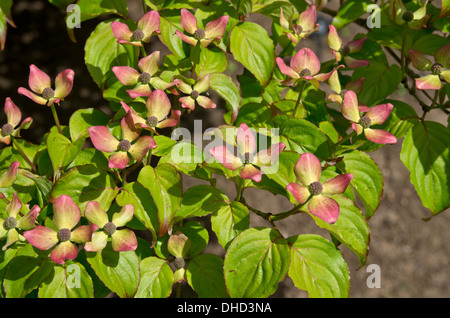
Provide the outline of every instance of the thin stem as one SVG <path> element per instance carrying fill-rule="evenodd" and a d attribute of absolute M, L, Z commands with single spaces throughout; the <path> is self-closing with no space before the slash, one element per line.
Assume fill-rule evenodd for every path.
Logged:
<path fill-rule="evenodd" d="M 144 46 L 141 46 L 140 49 L 141 52 L 144 58 L 145 56 L 146 58 L 147 54 L 145 50 Z"/>
<path fill-rule="evenodd" d="M 306 82 L 304 81 L 302 81 L 300 85 L 300 88 L 298 96 L 295 107 L 294 108 L 292 115 L 295 119 L 297 111 L 297 110 L 302 98 L 302 94 L 304 89 L 306 85 Z"/>
<path fill-rule="evenodd" d="M 142 5 L 144 13 L 144 14 L 148 12 L 147 7 L 145 1 L 146 0 L 142 0 Z"/>
<path fill-rule="evenodd" d="M 149 151 L 148 151 L 146 164 L 147 166 L 151 165 L 152 153 L 153 149 L 151 147 Z M 153 130 L 152 132 L 151 130 L 150 134 L 153 139 L 154 134 Z"/>
<path fill-rule="evenodd" d="M 259 210 L 255 208 L 248 205 L 245 201 L 246 200 L 242 200 L 242 202 L 249 210 L 271 223 L 274 228 L 276 229 L 274 222 L 282 220 L 292 215 L 293 215 L 304 212 L 300 209 L 309 201 L 309 197 L 304 203 L 298 205 L 291 209 L 287 211 L 276 214 L 268 213 Z"/>
<path fill-rule="evenodd" d="M 200 54 L 200 42 L 199 40 L 194 48 L 193 46 L 191 57 L 192 55 L 193 65 L 191 71 L 191 78 L 195 79 L 194 78 L 196 73 L 195 72 L 196 67 L 198 63 Z"/>
<path fill-rule="evenodd" d="M 37 168 L 33 163 L 28 157 L 23 150 L 16 141 L 14 137 L 12 136 L 11 135 L 11 140 L 13 144 L 19 152 L 21 155 L 26 161 L 30 166 L 33 171 L 36 172 L 37 170 Z"/>
<path fill-rule="evenodd" d="M 421 118 L 423 121 L 427 113 L 433 109 L 437 105 L 437 101 L 439 93 L 439 90 L 436 90 L 435 93 L 435 95 L 433 99 L 432 105 L 429 107 L 424 108 L 424 111 L 422 116 Z"/>
<path fill-rule="evenodd" d="M 237 194 L 235 200 L 236 201 L 240 202 L 244 201 L 243 194 L 245 187 L 243 187 L 243 179 L 239 179 L 241 180 L 237 183 L 235 183 L 236 187 L 236 190 Z"/>
<path fill-rule="evenodd" d="M 127 179 L 126 181 L 127 175 L 127 170 L 125 169 L 123 169 L 121 174 L 122 178 L 122 182 L 124 187 L 127 183 Z"/>
<path fill-rule="evenodd" d="M 335 145 L 336 146 L 338 146 L 342 144 L 351 138 L 355 136 L 356 136 L 356 131 L 353 131 L 345 137 L 338 141 Z"/>
<path fill-rule="evenodd" d="M 54 103 L 51 105 L 51 109 L 54 119 L 56 125 L 59 133 L 62 134 L 63 134 L 62 131 L 58 116 L 54 105 L 55 105 Z"/>

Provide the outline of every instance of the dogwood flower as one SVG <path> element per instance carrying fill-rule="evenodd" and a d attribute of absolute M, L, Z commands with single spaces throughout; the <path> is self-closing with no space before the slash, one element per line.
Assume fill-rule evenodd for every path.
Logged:
<path fill-rule="evenodd" d="M 21 164 L 17 161 L 13 161 L 15 162 L 12 162 L 7 171 L 1 174 L 0 177 L 0 188 L 7 188 L 11 186 L 15 181 L 17 177 L 17 172 L 20 165 Z"/>
<path fill-rule="evenodd" d="M 89 225 L 82 225 L 75 228 L 79 223 L 81 216 L 81 212 L 79 207 L 75 203 L 69 195 L 61 195 L 53 202 L 53 223 L 57 230 L 45 226 L 39 225 L 30 231 L 26 231 L 23 235 L 31 245 L 41 250 L 47 250 L 52 249 L 50 257 L 53 262 L 60 264 L 64 264 L 66 260 L 72 260 L 76 258 L 78 254 L 78 248 L 76 244 L 83 244 L 91 240 L 93 227 Z"/>
<path fill-rule="evenodd" d="M 38 104 L 50 106 L 54 103 L 58 103 L 66 97 L 72 91 L 74 76 L 74 71 L 70 69 L 66 69 L 58 74 L 55 80 L 55 90 L 51 86 L 51 79 L 47 74 L 34 65 L 30 65 L 29 86 L 31 91 L 23 87 L 19 87 L 18 92 L 19 93 L 28 97 Z"/>
<path fill-rule="evenodd" d="M 297 19 L 296 23 L 287 20 L 284 16 L 282 7 L 280 7 L 280 23 L 281 27 L 288 31 L 286 34 L 289 39 L 295 44 L 298 44 L 301 39 L 306 38 L 312 33 L 319 30 L 319 25 L 315 22 L 317 21 L 316 8 L 315 6 L 311 6 L 306 10 L 301 13 Z"/>
<path fill-rule="evenodd" d="M 2 126 L 0 132 L 0 142 L 9 145 L 11 141 L 11 136 L 20 137 L 20 131 L 23 129 L 28 129 L 32 122 L 33 121 L 31 117 L 27 117 L 27 118 L 23 120 L 18 129 L 15 129 L 19 124 L 22 118 L 22 114 L 20 110 L 8 96 L 5 101 L 4 109 L 7 119 L 7 123 Z"/>
<path fill-rule="evenodd" d="M 189 11 L 183 8 L 181 11 L 181 24 L 183 29 L 193 36 L 188 36 L 177 30 L 176 31 L 177 36 L 182 40 L 191 45 L 196 46 L 199 40 L 202 47 L 207 47 L 212 41 L 216 42 L 220 42 L 221 38 L 225 33 L 225 30 L 230 16 L 225 15 L 217 19 L 206 24 L 204 30 L 199 28 L 198 26 L 196 17 Z"/>
<path fill-rule="evenodd" d="M 201 78 L 192 86 L 179 79 L 176 79 L 175 82 L 178 89 L 183 93 L 187 95 L 178 99 L 180 103 L 183 108 L 188 108 L 194 111 L 196 102 L 202 107 L 207 109 L 212 108 L 216 108 L 216 104 L 209 98 L 200 94 L 206 92 L 210 87 L 210 74 L 207 74 Z"/>
<path fill-rule="evenodd" d="M 154 76 L 159 70 L 160 51 L 156 51 L 151 54 L 139 60 L 138 65 L 138 70 L 128 66 L 114 66 L 112 69 L 120 83 L 126 86 L 136 86 L 132 89 L 127 90 L 127 92 L 133 99 L 139 96 L 149 96 L 152 91 L 151 87 L 164 90 L 174 85 L 174 82 L 168 83 L 161 79 L 160 77 Z"/>
<path fill-rule="evenodd" d="M 130 113 L 133 123 L 140 128 L 142 128 L 157 133 L 155 128 L 163 128 L 176 126 L 180 120 L 181 112 L 180 110 L 171 110 L 171 106 L 170 101 L 166 94 L 163 90 L 156 90 L 151 93 L 146 102 L 146 118 L 143 118 L 139 115 L 130 107 L 122 101 L 120 102 L 126 113 Z M 168 116 L 171 111 L 171 115 L 169 118 Z"/>
<path fill-rule="evenodd" d="M 134 232 L 128 229 L 118 229 L 124 226 L 133 218 L 134 206 L 130 204 L 125 204 L 119 213 L 114 213 L 112 217 L 112 221 L 109 221 L 107 213 L 103 210 L 98 202 L 93 201 L 89 201 L 86 206 L 85 211 L 85 216 L 89 222 L 95 225 L 96 230 L 93 232 L 91 241 L 86 243 L 84 247 L 86 251 L 95 252 L 103 251 L 110 236 L 113 250 L 117 252 L 126 251 L 134 251 L 137 247 L 137 240 Z"/>
<path fill-rule="evenodd" d="M 322 169 L 321 164 L 317 157 L 310 153 L 302 153 L 294 168 L 295 175 L 299 183 L 291 183 L 287 185 L 287 189 L 301 205 L 309 200 L 308 207 L 308 211 L 313 215 L 330 224 L 334 223 L 338 218 L 340 211 L 339 204 L 332 198 L 328 195 L 340 194 L 345 191 L 353 177 L 351 173 L 339 175 L 322 183 L 320 181 Z"/>
<path fill-rule="evenodd" d="M 127 44 L 135 46 L 143 46 L 143 42 L 147 43 L 152 35 L 160 33 L 160 17 L 158 11 L 150 11 L 143 15 L 140 19 L 137 24 L 137 29 L 132 32 L 129 28 L 127 24 L 121 22 L 115 21 L 111 23 L 111 28 L 114 36 L 120 44 Z"/>
<path fill-rule="evenodd" d="M 319 59 L 316 55 L 311 49 L 307 48 L 303 48 L 296 53 L 290 62 L 290 67 L 286 65 L 282 58 L 278 57 L 277 56 L 276 61 L 281 72 L 289 77 L 289 79 L 283 82 L 284 84 L 291 85 L 295 84 L 298 80 L 305 80 L 311 83 L 314 87 L 319 88 L 319 82 L 323 82 L 329 79 L 329 78 L 333 73 L 333 71 L 326 73 L 319 73 L 321 66 Z"/>
<path fill-rule="evenodd" d="M 23 236 L 17 230 L 22 231 L 31 230 L 36 226 L 35 223 L 36 218 L 40 210 L 39 206 L 35 205 L 28 213 L 23 216 L 19 218 L 18 217 L 23 205 L 18 197 L 16 192 L 14 192 L 12 201 L 7 205 L 5 209 L 7 216 L 4 220 L 0 217 L 0 239 L 7 238 L 6 244 L 3 246 L 2 250 L 4 251 L 11 245 L 20 240 L 24 240 Z"/>
<path fill-rule="evenodd" d="M 343 45 L 342 41 L 338 34 L 336 29 L 333 25 L 329 25 L 329 32 L 327 38 L 328 45 L 332 52 L 335 57 L 336 62 L 339 62 L 343 60 L 347 67 L 352 69 L 357 68 L 363 66 L 369 65 L 369 60 L 358 60 L 348 55 L 353 53 L 358 52 L 362 49 L 364 43 L 367 38 L 365 37 L 358 40 L 348 42 L 346 45 Z"/>
<path fill-rule="evenodd" d="M 366 138 L 374 143 L 383 144 L 393 144 L 397 142 L 397 138 L 388 132 L 383 130 L 370 128 L 371 126 L 384 123 L 389 116 L 394 106 L 390 103 L 377 105 L 364 110 L 368 111 L 362 116 L 360 116 L 361 109 L 358 104 L 357 95 L 352 91 L 347 91 L 344 96 L 344 99 L 342 103 L 342 113 L 344 117 L 352 122 L 352 129 L 356 131 L 357 135 L 360 135 L 363 131 Z"/>
<path fill-rule="evenodd" d="M 442 86 L 441 77 L 448 83 L 450 83 L 450 44 L 448 44 L 435 51 L 434 58 L 435 64 L 425 57 L 420 52 L 413 49 L 409 50 L 409 55 L 412 62 L 415 68 L 422 71 L 431 71 L 431 74 L 415 79 L 415 84 L 417 88 L 422 90 L 426 89 L 439 90 Z"/>
<path fill-rule="evenodd" d="M 285 144 L 280 142 L 273 145 L 269 148 L 256 153 L 257 145 L 255 136 L 251 129 L 243 122 L 237 130 L 236 139 L 237 149 L 239 157 L 236 157 L 225 145 L 215 147 L 209 150 L 209 153 L 221 163 L 226 168 L 230 170 L 236 170 L 242 168 L 241 173 L 242 179 L 250 179 L 256 182 L 260 182 L 262 177 L 261 169 L 271 166 L 278 157 L 281 151 L 285 148 Z"/>
<path fill-rule="evenodd" d="M 429 17 L 426 13 L 426 7 L 429 0 L 425 0 L 418 9 L 413 12 L 406 9 L 405 5 L 404 5 L 402 0 L 392 0 L 389 4 L 388 12 L 390 16 L 397 25 L 407 25 L 411 29 L 415 30 L 420 29 L 427 23 Z"/>
<path fill-rule="evenodd" d="M 140 136 L 139 130 L 135 127 L 130 113 L 128 113 L 121 121 L 121 128 L 122 138 L 120 141 L 115 137 L 112 134 L 107 126 L 93 126 L 88 128 L 88 132 L 94 146 L 97 150 L 113 154 L 109 156 L 108 165 L 110 169 L 115 168 L 122 169 L 126 168 L 130 160 L 129 155 L 136 161 L 141 161 L 150 149 L 156 148 L 156 144 L 154 140 L 151 136 Z"/>

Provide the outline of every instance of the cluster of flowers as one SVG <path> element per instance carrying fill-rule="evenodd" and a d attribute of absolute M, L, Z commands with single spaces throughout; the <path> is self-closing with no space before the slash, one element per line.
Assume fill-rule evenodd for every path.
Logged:
<path fill-rule="evenodd" d="M 81 211 L 69 195 L 60 195 L 53 203 L 53 217 L 51 226 L 36 225 L 36 219 L 41 210 L 36 204 L 31 209 L 25 208 L 15 192 L 12 199 L 5 208 L 7 216 L 4 220 L 0 218 L 0 238 L 8 238 L 3 248 L 4 251 L 15 242 L 27 240 L 32 245 L 41 250 L 51 250 L 50 255 L 51 260 L 59 264 L 64 264 L 66 260 L 72 260 L 77 257 L 79 250 L 77 244 L 84 244 L 84 249 L 89 252 L 99 252 L 105 248 L 110 236 L 113 250 L 117 252 L 124 251 L 131 251 L 137 249 L 137 240 L 133 231 L 123 227 L 133 218 L 134 210 L 133 205 L 128 204 L 123 207 L 120 212 L 113 214 L 111 222 L 109 221 L 107 213 L 101 208 L 98 202 L 89 201 L 85 207 L 84 216 L 90 223 L 89 225 L 80 225 Z M 28 210 L 25 214 L 21 213 L 23 209 Z M 0 199 L 7 200 L 3 195 Z"/>
<path fill-rule="evenodd" d="M 158 147 L 151 134 L 158 134 L 157 129 L 176 126 L 179 122 L 182 111 L 173 109 L 165 90 L 179 96 L 176 88 L 186 95 L 178 98 L 182 107 L 194 111 L 196 103 L 205 108 L 215 108 L 216 104 L 208 97 L 200 95 L 210 89 L 209 74 L 200 78 L 192 86 L 177 78 L 169 83 L 156 76 L 159 70 L 160 52 L 156 51 L 138 61 L 137 69 L 126 66 L 117 66 L 112 69 L 119 81 L 125 86 L 134 86 L 127 91 L 131 98 L 146 97 L 146 116 L 142 117 L 125 103 L 121 102 L 126 115 L 120 120 L 121 139 L 116 138 L 107 126 L 94 126 L 88 128 L 90 139 L 97 150 L 110 154 L 108 164 L 109 169 L 125 169 L 130 163 L 130 157 L 136 161 L 142 161 L 149 150 Z M 67 259 L 74 259 L 78 252 L 77 244 L 84 244 L 85 251 L 102 251 L 111 236 L 114 251 L 136 250 L 137 242 L 134 233 L 128 229 L 119 229 L 132 219 L 134 206 L 125 204 L 120 213 L 113 214 L 111 222 L 97 202 L 90 202 L 85 206 L 84 216 L 91 224 L 78 226 L 81 216 L 80 209 L 69 196 L 62 195 L 53 202 L 53 228 L 35 224 L 40 208 L 35 205 L 27 214 L 17 219 L 22 210 L 22 204 L 16 194 L 6 209 L 8 217 L 0 222 L 0 237 L 8 237 L 4 249 L 19 239 L 25 239 L 37 248 L 44 250 L 52 249 L 51 259 L 57 263 L 63 263 Z M 349 89 L 343 95 L 336 72 L 343 67 L 355 68 L 367 65 L 369 61 L 359 61 L 348 55 L 362 49 L 365 38 L 343 45 L 334 27 L 329 27 L 328 43 L 337 63 L 344 62 L 328 73 L 319 73 L 321 64 L 315 53 L 306 47 L 299 50 L 291 60 L 288 67 L 280 56 L 276 60 L 280 71 L 289 78 L 282 83 L 294 87 L 304 80 L 317 88 L 320 82 L 327 81 L 336 93 L 333 97 L 341 106 L 343 116 L 351 122 L 351 126 L 358 135 L 364 133 L 367 139 L 376 143 L 396 143 L 396 137 L 383 130 L 371 128 L 382 123 L 389 117 L 393 107 L 390 103 L 369 107 L 359 104 L 355 92 Z M 287 189 L 301 205 L 308 203 L 308 211 L 328 223 L 336 222 L 339 215 L 339 205 L 330 195 L 343 193 L 353 178 L 353 174 L 343 174 L 320 184 L 322 167 L 319 159 L 310 153 L 303 153 L 295 166 L 294 172 L 299 183 L 288 184 Z M 237 130 L 236 141 L 238 156 L 234 155 L 226 146 L 214 147 L 209 153 L 228 169 L 235 170 L 241 169 L 240 178 L 261 182 L 262 170 L 273 163 L 286 146 L 281 142 L 258 152 L 255 135 L 244 122 Z M 30 65 L 29 90 L 22 87 L 17 91 L 39 104 L 50 106 L 59 103 L 71 92 L 75 72 L 69 69 L 62 72 L 55 78 L 55 90 L 51 86 L 50 77 L 34 65 Z M 186 9 L 181 9 L 181 24 L 187 35 L 178 30 L 175 34 L 188 44 L 206 47 L 212 43 L 218 43 L 225 32 L 229 17 L 223 16 L 206 24 L 204 30 L 199 28 L 195 16 Z M 159 33 L 160 19 L 158 12 L 152 11 L 145 14 L 138 22 L 138 29 L 131 31 L 125 23 L 115 22 L 111 24 L 112 31 L 119 44 L 141 46 L 152 36 Z M 312 6 L 299 16 L 296 24 L 287 21 L 281 13 L 280 24 L 285 28 L 289 38 L 295 43 L 317 30 L 316 7 Z M 7 122 L 1 129 L 0 141 L 8 145 L 12 137 L 20 137 L 20 130 L 29 127 L 33 119 L 27 118 L 19 125 L 22 115 L 18 107 L 7 97 L 5 104 Z M 0 187 L 8 187 L 14 182 L 19 166 L 15 161 L 0 181 Z M 150 130 L 151 135 L 141 133 Z"/>

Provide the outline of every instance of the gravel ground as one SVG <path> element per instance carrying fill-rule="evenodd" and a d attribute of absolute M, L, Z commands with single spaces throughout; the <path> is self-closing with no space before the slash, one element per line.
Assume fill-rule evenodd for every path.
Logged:
<path fill-rule="evenodd" d="M 409 173 L 399 159 L 402 139 L 395 145 L 382 148 L 370 154 L 381 169 L 384 179 L 384 192 L 380 206 L 370 221 L 370 251 L 366 264 L 360 268 L 357 257 L 345 247 L 340 248 L 348 264 L 351 276 L 351 297 L 358 298 L 376 297 L 405 298 L 415 297 L 426 298 L 450 298 L 449 278 L 450 252 L 450 233 L 448 229 L 450 222 L 450 214 L 446 211 L 426 222 L 421 219 L 429 217 L 429 211 L 423 207 L 409 179 Z M 38 143 L 42 135 L 52 123 L 50 110 L 43 108 L 17 93 L 17 87 L 27 85 L 30 64 L 35 64 L 54 76 L 64 68 L 73 68 L 76 73 L 74 89 L 59 111 L 62 123 L 66 123 L 71 113 L 77 108 L 96 107 L 106 111 L 108 105 L 101 97 L 84 64 L 83 55 L 83 44 L 99 20 L 84 22 L 82 28 L 76 31 L 78 43 L 71 43 L 66 34 L 62 12 L 50 5 L 46 1 L 16 0 L 13 9 L 13 15 L 17 28 L 8 28 L 6 48 L 0 55 L 0 98 L 11 97 L 27 116 L 32 116 L 34 120 L 33 129 L 23 133 L 24 137 Z M 292 205 L 283 197 L 273 195 L 260 190 L 250 189 L 245 194 L 247 202 L 253 206 L 267 212 L 276 213 L 290 209 Z M 278 226 L 285 236 L 306 233 L 328 234 L 322 232 L 307 215 L 297 215 L 286 222 L 279 222 Z M 280 284 L 278 290 L 272 297 L 307 297 L 306 293 L 295 288 L 290 278 L 286 277 Z M 371 264 L 379 265 L 381 276 L 381 288 L 369 288 L 366 283 L 370 273 L 366 271 Z M 205 120 L 204 129 L 222 123 L 222 112 L 218 110 L 213 113 L 200 112 L 197 116 Z M 235 194 L 234 189 L 228 180 L 218 177 L 218 187 L 232 198 Z M 214 236 L 207 251 L 223 254 L 223 248 L 214 244 Z M 428 118 L 445 123 L 446 119 L 442 118 L 441 114 L 431 112 Z M 327 54 L 323 48 L 323 42 L 309 42 L 323 54 Z M 269 225 L 256 217 L 251 218 L 252 225 Z M 197 184 L 197 180 L 185 178 L 185 187 Z M 131 9 L 141 1 L 129 1 Z M 411 106 L 420 111 L 413 101 L 409 101 Z M 139 17 L 139 12 L 134 12 L 135 17 Z"/>

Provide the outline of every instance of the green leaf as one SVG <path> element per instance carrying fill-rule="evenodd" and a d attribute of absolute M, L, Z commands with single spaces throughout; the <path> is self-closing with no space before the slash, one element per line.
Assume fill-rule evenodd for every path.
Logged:
<path fill-rule="evenodd" d="M 269 124 L 271 120 L 272 113 L 269 108 L 265 107 L 259 103 L 247 103 L 246 105 L 242 106 L 234 123 L 238 128 L 241 123 L 245 123 L 253 127 L 265 127 L 269 128 Z"/>
<path fill-rule="evenodd" d="M 309 297 L 318 298 L 340 298 L 349 296 L 350 282 L 350 276 L 348 268 L 338 248 L 332 243 L 321 236 L 309 234 L 299 235 L 288 238 L 289 245 L 291 246 L 291 261 L 288 273 L 297 288 L 308 292 Z"/>
<path fill-rule="evenodd" d="M 122 20 L 107 20 L 99 23 L 86 41 L 85 48 L 85 63 L 91 76 L 98 86 L 102 88 L 104 83 L 108 77 L 115 76 L 110 69 L 114 66 L 132 66 L 137 65 L 137 53 L 140 48 L 130 45 L 120 45 L 117 41 L 112 32 L 111 25 L 113 21 L 125 22 Z"/>
<path fill-rule="evenodd" d="M 212 254 L 202 254 L 193 258 L 189 263 L 186 272 L 187 281 L 192 288 L 198 295 L 199 298 L 228 298 L 223 272 L 223 259 L 216 255 Z"/>
<path fill-rule="evenodd" d="M 284 9 L 283 10 L 283 14 L 287 17 L 292 17 L 295 11 L 295 6 L 288 1 L 265 1 L 265 3 L 259 4 L 255 4 L 253 7 L 253 13 L 259 13 L 269 17 L 275 22 L 279 22 L 280 18 L 280 8 Z"/>
<path fill-rule="evenodd" d="M 70 135 L 72 141 L 76 140 L 82 135 L 86 134 L 89 127 L 94 126 L 103 126 L 107 125 L 110 119 L 106 114 L 99 110 L 94 108 L 88 108 L 84 109 L 79 109 L 74 112 L 71 116 L 69 121 Z"/>
<path fill-rule="evenodd" d="M 111 244 L 109 244 L 100 252 L 86 252 L 86 256 L 87 260 L 101 281 L 112 291 L 122 298 L 132 298 L 136 294 L 140 279 L 140 265 L 138 257 L 134 251 L 116 252 L 112 249 Z"/>
<path fill-rule="evenodd" d="M 244 16 L 249 15 L 252 11 L 252 1 L 250 0 L 231 0 L 231 2 L 234 6 L 238 12 L 239 16 Z"/>
<path fill-rule="evenodd" d="M 418 51 L 424 54 L 434 56 L 434 53 L 439 49 L 445 45 L 449 43 L 449 42 L 448 38 L 443 37 L 436 34 L 428 34 L 419 38 L 413 43 L 412 48 L 413 49 Z"/>
<path fill-rule="evenodd" d="M 294 118 L 287 116 L 278 116 L 273 119 L 276 126 L 279 127 L 280 141 L 286 145 L 286 150 L 290 150 L 295 151 L 301 154 L 302 153 L 308 152 L 312 153 L 322 160 L 330 157 L 331 153 L 326 135 L 317 127 L 315 125 L 304 119 Z"/>
<path fill-rule="evenodd" d="M 244 22 L 244 23 L 236 25 L 231 32 L 230 45 L 230 49 L 235 59 L 244 65 L 258 80 L 265 87 L 270 81 L 274 67 L 275 55 L 273 42 L 268 35 L 265 29 L 256 23 L 250 22 Z"/>
<path fill-rule="evenodd" d="M 182 196 L 181 177 L 173 166 L 169 164 L 160 164 L 155 168 L 148 166 L 144 167 L 140 172 L 137 181 L 149 190 L 157 209 L 157 213 L 159 222 L 159 236 L 162 236 L 171 229 L 174 216 L 180 205 Z"/>
<path fill-rule="evenodd" d="M 325 103 L 326 97 L 325 93 L 322 91 L 313 90 L 311 85 L 309 90 L 308 88 L 303 94 L 302 105 L 307 112 L 306 119 L 318 126 L 319 122 L 330 120 Z M 295 99 L 297 99 L 298 94 L 296 94 Z M 298 118 L 298 112 L 297 115 Z"/>
<path fill-rule="evenodd" d="M 229 75 L 217 73 L 210 74 L 210 87 L 220 96 L 224 99 L 231 108 L 232 112 L 232 123 L 236 118 L 237 114 L 238 114 L 241 103 L 241 90 Z"/>
<path fill-rule="evenodd" d="M 196 66 L 195 72 L 198 78 L 200 78 L 207 74 L 216 73 L 221 73 L 225 71 L 228 65 L 228 60 L 225 52 L 216 46 L 208 48 L 204 48 L 200 45 L 199 50 L 200 50 L 199 55 L 199 61 Z"/>
<path fill-rule="evenodd" d="M 93 298 L 93 283 L 91 278 L 84 267 L 79 263 L 72 261 L 66 261 L 65 265 L 60 265 L 54 266 L 52 272 L 42 283 L 39 289 L 39 298 Z"/>
<path fill-rule="evenodd" d="M 111 0 L 107 1 L 101 0 L 78 0 L 76 4 L 80 7 L 80 14 L 81 22 L 91 19 L 101 15 L 108 14 L 117 14 L 123 17 L 126 17 L 128 13 L 127 0 Z"/>
<path fill-rule="evenodd" d="M 67 168 L 68 169 L 76 167 L 90 164 L 95 166 L 99 169 L 104 170 L 108 170 L 108 160 L 102 152 L 94 148 L 83 148 L 78 154 L 72 162 Z"/>
<path fill-rule="evenodd" d="M 254 227 L 239 234 L 231 243 L 226 254 L 224 264 L 224 273 L 227 290 L 230 297 L 235 298 L 261 298 L 270 296 L 276 291 L 278 284 L 285 276 L 288 271 L 290 259 L 290 251 L 287 242 L 280 233 L 272 229 L 259 227 Z"/>
<path fill-rule="evenodd" d="M 27 244 L 19 249 L 12 260 L 8 263 L 4 278 L 3 285 L 5 293 L 8 298 L 22 298 L 38 287 L 45 278 L 51 273 L 52 269 L 55 265 L 48 256 L 49 252 L 47 251 L 41 251 L 35 248 L 31 244 Z"/>
<path fill-rule="evenodd" d="M 160 259 L 156 257 L 150 257 L 143 259 L 140 263 L 141 276 L 137 293 L 136 292 L 135 298 L 165 298 L 169 297 L 172 291 L 173 277 L 173 272 L 166 260 Z"/>
<path fill-rule="evenodd" d="M 148 229 L 152 232 L 153 241 L 152 244 L 153 246 L 156 242 L 157 236 L 157 232 L 159 228 L 158 216 L 157 212 L 157 208 L 153 200 L 150 200 L 151 196 L 149 189 L 148 189 L 138 182 L 133 182 L 125 185 L 117 196 L 116 199 L 117 204 L 121 206 L 128 204 L 132 204 L 134 207 L 134 216 Z"/>
<path fill-rule="evenodd" d="M 315 221 L 318 226 L 327 230 L 336 238 L 356 254 L 360 261 L 361 267 L 366 262 L 370 237 L 370 232 L 368 224 L 361 211 L 352 200 L 341 195 L 333 195 L 329 196 L 338 202 L 340 209 L 340 213 L 337 221 L 333 224 L 327 223 L 311 214 L 310 215 Z"/>
<path fill-rule="evenodd" d="M 58 175 L 60 171 L 65 169 L 75 158 L 80 151 L 84 144 L 86 136 L 82 136 L 73 142 L 73 143 L 67 138 L 63 135 L 57 132 L 51 132 L 47 138 L 47 145 L 48 153 L 50 157 L 53 167 L 54 175 Z"/>
<path fill-rule="evenodd" d="M 23 175 L 32 180 L 33 180 L 36 185 L 36 187 L 42 196 L 43 202 L 43 203 L 47 201 L 49 198 L 53 187 L 53 183 L 49 180 L 45 178 L 38 175 L 35 175 L 30 172 L 22 172 Z"/>
<path fill-rule="evenodd" d="M 178 142 L 169 137 L 162 135 L 157 135 L 153 137 L 157 146 L 157 148 L 152 151 L 152 155 L 159 156 L 163 156 L 169 153 L 170 153 L 171 150 L 177 143 Z"/>
<path fill-rule="evenodd" d="M 203 227 L 199 222 L 193 221 L 189 221 L 184 223 L 182 227 L 175 226 L 175 231 L 180 231 L 189 238 L 192 243 L 188 252 L 188 257 L 191 258 L 201 253 L 207 246 L 209 241 L 209 237 L 208 230 Z"/>
<path fill-rule="evenodd" d="M 278 160 L 278 166 L 277 171 L 273 173 L 267 174 L 268 177 L 276 182 L 284 188 L 282 189 L 286 189 L 287 185 L 292 182 L 298 182 L 294 173 L 294 168 L 300 156 L 299 152 L 283 150 L 280 154 Z M 286 195 L 290 196 L 289 191 L 287 191 Z M 293 197 L 290 198 L 293 199 Z"/>
<path fill-rule="evenodd" d="M 174 222 L 177 222 L 183 219 L 193 217 L 199 217 L 207 215 L 214 212 L 221 207 L 229 202 L 229 200 L 226 195 L 216 188 L 212 186 L 206 185 L 198 185 L 190 188 L 184 193 L 180 208 L 178 210 L 176 213 Z"/>
<path fill-rule="evenodd" d="M 383 178 L 380 170 L 378 166 L 369 155 L 361 151 L 355 150 L 350 152 L 349 152 L 342 155 L 343 159 L 336 164 L 337 168 L 343 172 L 341 173 L 352 173 L 354 177 L 351 182 L 351 185 L 365 206 L 366 218 L 369 219 L 373 216 L 379 205 L 383 190 Z"/>
<path fill-rule="evenodd" d="M 371 61 L 370 65 L 366 67 L 359 67 L 353 72 L 352 81 L 364 77 L 365 79 L 361 92 L 358 95 L 358 101 L 368 106 L 374 105 L 387 98 L 390 94 L 394 92 L 401 81 L 402 75 L 400 67 L 396 64 L 391 65 L 388 69 L 384 64 L 375 61 Z"/>
<path fill-rule="evenodd" d="M 65 194 L 70 196 L 83 212 L 88 201 L 96 201 L 99 203 L 103 210 L 107 211 L 119 191 L 115 184 L 111 175 L 102 170 L 97 169 L 94 165 L 86 165 L 73 168 L 61 177 L 55 184 L 49 201 L 53 202 L 61 195 Z"/>
<path fill-rule="evenodd" d="M 3 282 L 5 273 L 8 265 L 10 261 L 14 258 L 16 254 L 23 245 L 24 244 L 14 243 L 16 244 L 9 246 L 4 252 L 2 249 L 2 255 L 0 258 L 0 298 L 5 298 L 5 294 L 3 288 Z"/>
<path fill-rule="evenodd" d="M 450 183 L 449 179 L 450 163 L 450 152 L 449 148 L 450 140 L 449 128 L 439 123 L 431 121 L 418 122 L 407 134 L 403 142 L 400 158 L 403 163 L 410 172 L 410 180 L 419 196 L 424 206 L 430 210 L 431 214 L 430 218 L 438 214 L 446 209 L 450 206 Z"/>
<path fill-rule="evenodd" d="M 172 16 L 168 16 L 168 14 L 162 12 L 160 15 L 160 22 L 161 20 L 160 29 L 160 33 L 158 36 L 160 40 L 177 58 L 182 59 L 186 57 L 186 55 L 183 49 L 183 42 L 175 33 L 178 28 L 180 28 L 176 26 L 181 26 L 180 17 L 179 12 Z M 171 11 L 170 14 L 174 14 Z"/>
<path fill-rule="evenodd" d="M 374 3 L 369 0 L 347 0 L 340 7 L 336 15 L 333 19 L 332 23 L 338 30 L 342 28 L 346 25 L 356 20 L 367 12 L 367 6 Z"/>
<path fill-rule="evenodd" d="M 173 165 L 177 170 L 185 174 L 194 175 L 198 167 L 198 164 L 203 162 L 203 151 L 188 140 L 183 140 L 176 142 L 172 140 L 175 144 L 171 147 L 170 152 L 168 152 L 163 156 L 161 158 L 159 162 Z"/>
<path fill-rule="evenodd" d="M 384 25 L 380 28 L 373 28 L 367 35 L 368 39 L 375 41 L 380 45 L 389 47 L 401 50 L 402 45 L 403 33 L 404 29 L 400 26 L 394 24 L 390 25 Z"/>
<path fill-rule="evenodd" d="M 229 204 L 223 206 L 213 213 L 211 217 L 211 221 L 212 229 L 215 233 L 217 237 L 220 244 L 226 249 L 232 240 L 239 234 L 245 230 L 249 229 L 249 212 L 246 206 L 241 203 L 237 201 L 234 201 Z"/>

